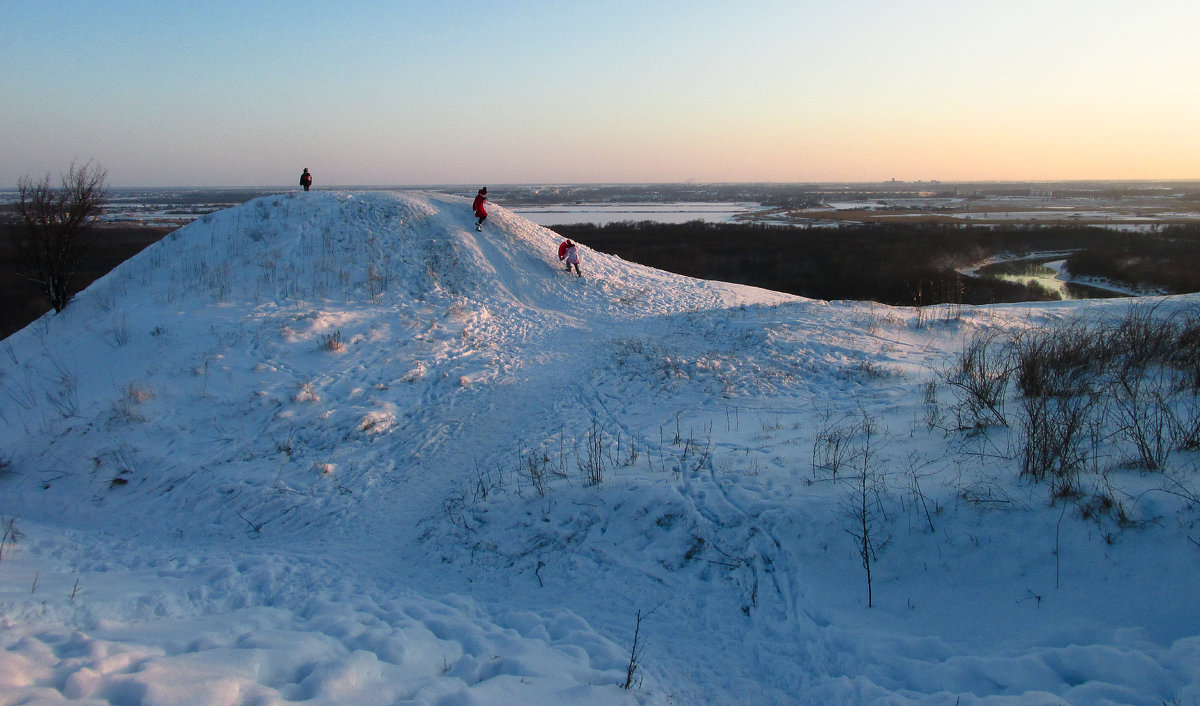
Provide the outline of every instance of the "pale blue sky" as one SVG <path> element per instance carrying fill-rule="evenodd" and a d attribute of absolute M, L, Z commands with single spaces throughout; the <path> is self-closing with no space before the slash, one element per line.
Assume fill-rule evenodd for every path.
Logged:
<path fill-rule="evenodd" d="M 1200 93 L 1195 89 L 1200 57 L 1200 3 L 1193 0 L 908 0 L 691 2 L 619 1 L 273 2 L 0 1 L 0 187 L 13 186 L 21 175 L 57 174 L 75 159 L 102 163 L 113 185 L 288 185 L 308 166 L 319 185 L 552 182 L 914 180 L 1200 178 Z"/>

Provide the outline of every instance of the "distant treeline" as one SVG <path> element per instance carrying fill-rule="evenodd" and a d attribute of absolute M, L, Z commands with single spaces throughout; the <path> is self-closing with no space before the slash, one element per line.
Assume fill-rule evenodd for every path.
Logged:
<path fill-rule="evenodd" d="M 1041 288 L 986 278 L 963 277 L 955 271 L 999 254 L 1018 255 L 1047 251 L 1074 250 L 1067 265 L 1075 276 L 1101 276 L 1116 281 L 1164 288 L 1173 293 L 1200 291 L 1200 226 L 1173 226 L 1158 231 L 1132 233 L 1092 227 L 1050 226 L 977 227 L 931 224 L 893 224 L 803 228 L 695 221 L 682 224 L 627 222 L 598 226 L 592 224 L 555 226 L 553 230 L 597 250 L 617 255 L 624 259 L 689 276 L 746 284 L 821 299 L 871 300 L 894 305 L 924 305 L 949 302 L 971 304 L 1042 300 L 1056 297 Z"/>
<path fill-rule="evenodd" d="M 1200 224 L 1169 227 L 1148 235 L 1137 234 L 1114 240 L 1103 247 L 1091 247 L 1072 254 L 1066 263 L 1071 272 L 1081 276 L 1101 277 L 1146 288 L 1160 288 L 1170 293 L 1200 292 Z"/>
<path fill-rule="evenodd" d="M 50 303 L 33 283 L 17 276 L 17 254 L 12 245 L 15 239 L 15 230 L 25 226 L 0 223 L 0 338 L 4 338 L 19 330 L 50 310 Z M 137 226 L 105 225 L 96 228 L 96 241 L 71 283 L 71 293 L 76 293 L 149 245 L 159 240 L 174 228 Z"/>

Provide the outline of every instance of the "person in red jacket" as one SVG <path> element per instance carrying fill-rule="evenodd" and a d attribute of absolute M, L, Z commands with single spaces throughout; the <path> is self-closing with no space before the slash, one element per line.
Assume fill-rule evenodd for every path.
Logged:
<path fill-rule="evenodd" d="M 306 192 L 310 190 L 310 187 L 312 183 L 312 176 L 308 169 L 309 168 L 304 168 L 302 174 L 300 178 L 300 184 Z"/>
<path fill-rule="evenodd" d="M 477 218 L 476 230 L 481 232 L 483 223 L 487 216 L 485 208 L 485 204 L 487 200 L 487 188 L 483 187 L 478 192 L 473 203 L 473 210 L 474 214 Z"/>

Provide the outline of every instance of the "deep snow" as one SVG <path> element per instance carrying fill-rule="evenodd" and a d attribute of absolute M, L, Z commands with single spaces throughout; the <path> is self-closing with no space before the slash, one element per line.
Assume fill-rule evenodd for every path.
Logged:
<path fill-rule="evenodd" d="M 309 192 L 266 197 L 204 217 L 154 245 L 87 289 L 59 316 L 48 315 L 0 344 L 0 510 L 7 533 L 0 558 L 0 704 L 545 703 L 1197 703 L 1200 699 L 1200 552 L 1197 510 L 1164 484 L 1195 489 L 1195 457 L 1178 453 L 1164 475 L 1114 470 L 1103 479 L 1121 493 L 1139 526 L 1119 530 L 1051 500 L 1048 488 L 1022 480 L 1000 441 L 931 429 L 926 384 L 976 329 L 1040 326 L 1066 317 L 1119 315 L 1130 303 L 1116 300 L 925 311 L 810 299 L 667 274 L 582 248 L 583 280 L 558 269 L 555 234 L 497 206 L 476 234 L 467 199 L 437 194 Z M 873 608 L 853 533 L 852 484 L 813 470 L 815 440 L 845 419 L 873 421 L 882 546 L 872 566 Z M 638 667 L 630 690 L 624 684 L 640 611 Z M 1197 296 L 1163 298 L 1163 309 L 1196 307 Z"/>

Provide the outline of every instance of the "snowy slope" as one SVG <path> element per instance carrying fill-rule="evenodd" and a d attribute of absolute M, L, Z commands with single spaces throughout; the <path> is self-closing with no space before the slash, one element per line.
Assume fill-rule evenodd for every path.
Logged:
<path fill-rule="evenodd" d="M 437 194 L 312 192 L 268 197 L 202 218 L 143 252 L 82 293 L 62 315 L 46 317 L 3 342 L 0 358 L 0 515 L 21 535 L 0 558 L 0 703 L 603 703 L 1192 703 L 1200 698 L 1200 612 L 1193 594 L 1200 572 L 1195 512 L 1179 495 L 1145 492 L 1130 508 L 1147 522 L 1118 536 L 1051 503 L 1046 488 L 1020 481 L 1003 453 L 927 428 L 924 382 L 979 327 L 1029 327 L 1076 314 L 1109 315 L 1124 302 L 978 308 L 930 323 L 907 309 L 818 301 L 655 271 L 582 247 L 583 280 L 558 269 L 555 234 L 498 207 L 478 234 L 465 199 Z M 878 424 L 880 466 L 888 470 L 887 541 L 874 565 L 874 607 L 867 608 L 864 572 L 848 524 L 846 483 L 813 472 L 814 436 L 856 414 Z M 639 610 L 639 657 L 632 690 L 624 690 Z M 1179 296 L 1162 307 L 1195 307 L 1197 299 Z"/>

